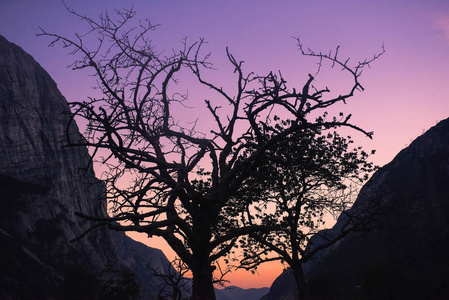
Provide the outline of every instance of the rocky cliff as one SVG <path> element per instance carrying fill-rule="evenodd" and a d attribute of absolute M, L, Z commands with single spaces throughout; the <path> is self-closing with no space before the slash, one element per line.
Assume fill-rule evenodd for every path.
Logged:
<path fill-rule="evenodd" d="M 376 217 L 376 227 L 367 232 L 353 233 L 318 255 L 318 261 L 305 266 L 306 274 L 312 291 L 317 299 L 449 299 L 449 288 L 447 284 L 449 280 L 449 241 L 449 119 L 441 122 L 414 141 L 410 146 L 403 150 L 389 163 L 376 172 L 362 189 L 355 203 L 354 208 L 369 206 L 380 201 L 391 205 L 393 211 Z M 289 299 L 284 297 L 292 287 L 287 281 L 282 287 L 286 292 L 277 297 L 267 297 L 267 300 L 276 299 Z M 280 288 L 279 284 L 273 284 L 272 291 Z M 334 230 L 341 226 L 342 219 L 335 225 Z"/>
<path fill-rule="evenodd" d="M 105 215 L 104 185 L 96 177 L 91 167 L 85 169 L 90 158 L 86 148 L 64 148 L 65 132 L 68 122 L 68 104 L 57 88 L 56 84 L 34 59 L 20 48 L 0 36 L 0 254 L 0 299 L 65 299 L 70 293 L 71 299 L 87 299 L 120 293 L 120 289 L 127 288 L 129 296 L 137 290 L 137 282 L 141 284 L 142 298 L 155 299 L 161 280 L 153 278 L 147 266 L 167 268 L 169 264 L 162 252 L 147 247 L 131 240 L 123 234 L 112 232 L 99 227 L 75 242 L 71 241 L 90 228 L 92 224 L 74 215 L 75 210 L 90 215 Z M 72 136 L 80 135 L 75 123 L 68 128 Z M 140 267 L 133 261 L 138 257 L 141 261 Z"/>

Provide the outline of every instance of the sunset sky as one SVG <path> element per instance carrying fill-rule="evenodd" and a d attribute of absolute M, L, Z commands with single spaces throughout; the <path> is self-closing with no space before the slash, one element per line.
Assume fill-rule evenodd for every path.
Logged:
<path fill-rule="evenodd" d="M 449 0 L 340 0 L 298 0 L 294 1 L 240 0 L 221 1 L 193 0 L 178 1 L 146 0 L 121 1 L 115 0 L 66 0 L 65 2 L 80 13 L 95 17 L 101 12 L 118 8 L 130 8 L 133 2 L 139 18 L 149 18 L 153 24 L 161 24 L 151 35 L 157 50 L 168 50 L 179 48 L 184 37 L 194 41 L 201 37 L 209 43 L 205 47 L 212 52 L 211 60 L 219 68 L 225 64 L 225 50 L 227 46 L 237 59 L 245 61 L 244 70 L 261 74 L 281 70 L 291 86 L 302 87 L 308 74 L 316 72 L 316 61 L 301 56 L 293 37 L 299 37 L 305 46 L 317 51 L 329 52 L 339 45 L 342 61 L 350 57 L 353 62 L 371 57 L 385 46 L 386 53 L 366 70 L 360 80 L 365 89 L 364 93 L 357 93 L 342 110 L 353 115 L 353 122 L 368 131 L 374 131 L 374 139 L 370 140 L 360 135 L 353 135 L 357 142 L 377 152 L 373 159 L 376 164 L 383 165 L 391 161 L 396 154 L 413 140 L 438 122 L 449 117 Z M 80 100 L 91 94 L 92 78 L 81 72 L 73 71 L 66 67 L 72 60 L 65 50 L 58 47 L 48 48 L 49 38 L 36 37 L 40 26 L 48 31 L 70 36 L 75 32 L 83 33 L 80 22 L 66 11 L 60 0 L 0 0 L 0 34 L 21 47 L 30 54 L 49 72 L 68 101 Z M 278 264 L 271 267 L 261 268 L 259 276 L 244 272 L 230 276 L 231 283 L 244 288 L 269 286 L 282 270 Z M 318 86 L 338 89 L 348 84 L 341 72 L 323 72 L 322 82 L 317 78 Z M 224 84 L 232 78 L 232 74 L 218 73 L 220 79 Z M 165 249 L 169 259 L 173 253 Z"/>

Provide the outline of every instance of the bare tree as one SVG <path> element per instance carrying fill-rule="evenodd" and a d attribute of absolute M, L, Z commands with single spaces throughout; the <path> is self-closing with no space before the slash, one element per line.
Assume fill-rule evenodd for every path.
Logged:
<path fill-rule="evenodd" d="M 91 148 L 95 158 L 108 168 L 106 172 L 107 197 L 112 206 L 108 217 L 79 215 L 115 230 L 144 232 L 150 236 L 162 236 L 193 273 L 192 299 L 215 299 L 213 284 L 218 259 L 228 254 L 241 236 L 254 232 L 271 231 L 270 227 L 263 224 L 247 224 L 241 220 L 241 208 L 246 206 L 246 199 L 238 197 L 247 186 L 244 182 L 260 177 L 259 166 L 264 163 L 268 152 L 290 135 L 308 130 L 317 130 L 334 127 L 350 127 L 371 137 L 371 134 L 350 123 L 350 115 L 318 122 L 312 116 L 328 107 L 351 98 L 355 91 L 362 88 L 359 82 L 361 70 L 377 57 L 365 62 L 352 69 L 345 63 L 340 63 L 336 56 L 317 55 L 323 60 L 328 60 L 343 67 L 353 80 L 347 93 L 325 99 L 329 89 L 314 90 L 312 74 L 301 89 L 288 88 L 282 74 L 272 72 L 265 76 L 243 73 L 243 62 L 239 61 L 227 50 L 227 58 L 234 69 L 235 86 L 233 91 L 224 90 L 221 86 L 208 81 L 206 74 L 211 67 L 208 54 L 203 54 L 203 40 L 190 44 L 185 40 L 181 49 L 167 54 L 156 52 L 148 36 L 155 27 L 149 21 L 141 22 L 135 27 L 128 27 L 136 13 L 132 10 L 117 11 L 116 20 L 104 13 L 98 20 L 79 14 L 68 7 L 69 11 L 91 26 L 88 33 L 69 38 L 42 30 L 39 35 L 53 38 L 50 46 L 59 42 L 76 56 L 72 69 L 91 69 L 96 77 L 102 96 L 71 103 L 74 118 L 87 120 L 87 128 L 82 141 L 67 135 L 68 146 L 87 146 Z M 205 100 L 204 104 L 213 121 L 206 133 L 197 130 L 195 121 L 190 124 L 186 114 L 175 114 L 174 109 L 180 106 L 186 110 L 189 99 L 187 93 L 176 91 L 177 74 L 190 73 L 199 84 L 216 94 L 212 100 Z M 282 128 L 271 127 L 271 119 L 275 114 L 289 120 L 289 125 Z"/>
<path fill-rule="evenodd" d="M 176 258 L 170 262 L 167 271 L 161 270 L 151 267 L 150 269 L 154 275 L 162 279 L 163 283 L 161 285 L 160 290 L 158 295 L 160 300 L 165 299 L 181 300 L 188 299 L 191 293 L 190 288 L 191 284 L 190 280 L 186 276 L 189 270 L 183 261 L 178 258 Z"/>

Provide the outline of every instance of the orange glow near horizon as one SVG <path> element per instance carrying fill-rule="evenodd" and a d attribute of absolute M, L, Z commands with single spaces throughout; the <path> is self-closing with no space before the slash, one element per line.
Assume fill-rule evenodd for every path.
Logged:
<path fill-rule="evenodd" d="M 226 275 L 223 279 L 228 281 L 224 286 L 236 286 L 247 289 L 252 288 L 256 288 L 271 287 L 273 282 L 283 271 L 288 266 L 283 264 L 279 261 L 270 261 L 272 262 L 267 262 L 260 265 L 255 273 L 241 269 L 232 272 Z M 162 237 L 156 237 L 148 238 L 146 234 L 134 232 L 125 232 L 129 237 L 150 247 L 158 249 L 162 251 L 169 261 L 172 261 L 176 256 L 176 254 Z M 329 215 L 325 218 L 326 222 L 326 226 L 321 229 L 323 229 L 332 227 L 336 222 L 336 219 Z"/>
<path fill-rule="evenodd" d="M 268 262 L 259 266 L 256 273 L 251 273 L 250 271 L 240 270 L 235 271 L 226 275 L 224 279 L 230 282 L 225 286 L 236 286 L 247 289 L 252 288 L 270 287 L 273 282 L 283 271 L 283 265 L 279 262 Z M 156 237 L 152 238 L 148 238 L 146 234 L 133 232 L 127 232 L 127 235 L 135 240 L 144 244 L 150 247 L 162 250 L 169 261 L 171 261 L 177 256 L 166 242 L 161 238 Z"/>

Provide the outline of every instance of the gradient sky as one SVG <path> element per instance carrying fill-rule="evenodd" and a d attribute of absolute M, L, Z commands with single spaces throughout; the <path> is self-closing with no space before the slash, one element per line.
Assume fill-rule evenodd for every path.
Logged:
<path fill-rule="evenodd" d="M 218 68 L 225 65 L 225 49 L 227 45 L 237 59 L 245 61 L 244 70 L 264 74 L 271 70 L 281 70 L 291 85 L 301 88 L 308 73 L 316 73 L 316 62 L 301 56 L 292 37 L 300 37 L 304 45 L 317 51 L 327 52 L 339 45 L 342 60 L 349 57 L 356 62 L 379 52 L 383 43 L 387 52 L 362 75 L 361 81 L 366 90 L 357 94 L 342 110 L 353 115 L 353 122 L 368 131 L 374 131 L 374 139 L 370 140 L 354 134 L 355 141 L 362 144 L 368 149 L 377 149 L 377 154 L 372 158 L 379 166 L 387 163 L 414 139 L 439 121 L 449 117 L 449 1 L 445 0 L 340 0 L 298 0 L 294 1 L 240 0 L 223 1 L 199 0 L 182 1 L 144 0 L 125 1 L 111 0 L 66 0 L 65 2 L 79 12 L 94 17 L 106 9 L 129 8 L 133 2 L 140 18 L 149 18 L 153 24 L 161 24 L 153 34 L 154 43 L 158 50 L 178 48 L 182 39 L 186 37 L 193 41 L 203 36 L 208 42 L 207 49 L 212 51 L 212 60 Z M 36 37 L 40 25 L 48 31 L 66 35 L 84 31 L 76 18 L 67 13 L 60 0 L 0 0 L 0 34 L 21 47 L 30 54 L 46 69 L 56 82 L 63 95 L 70 101 L 82 99 L 91 93 L 92 80 L 85 73 L 72 71 L 66 67 L 72 59 L 60 47 L 48 48 L 49 39 Z M 233 284 L 246 288 L 268 286 L 283 271 L 278 265 L 261 267 L 259 276 L 245 272 L 229 277 Z M 330 72 L 333 77 L 323 74 L 322 85 L 337 89 L 347 83 L 342 73 Z M 233 75 L 219 73 L 221 82 L 226 82 Z M 168 256 L 172 255 L 170 251 L 165 250 Z"/>

